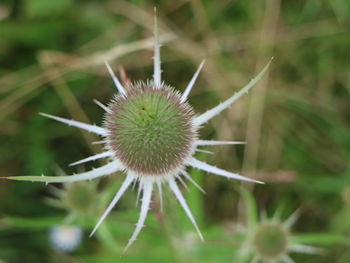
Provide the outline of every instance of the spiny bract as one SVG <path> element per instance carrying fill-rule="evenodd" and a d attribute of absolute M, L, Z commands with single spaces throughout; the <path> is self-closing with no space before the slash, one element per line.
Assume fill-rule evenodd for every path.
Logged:
<path fill-rule="evenodd" d="M 71 182 L 94 179 L 120 171 L 124 171 L 126 177 L 120 188 L 98 222 L 91 234 L 93 234 L 132 183 L 139 182 L 138 196 L 143 191 L 140 215 L 134 232 L 127 245 L 125 250 L 131 245 L 138 235 L 142 228 L 148 212 L 154 185 L 156 185 L 161 198 L 163 184 L 167 183 L 197 231 L 202 241 L 203 238 L 188 206 L 177 184 L 177 180 L 182 181 L 182 177 L 187 179 L 201 189 L 192 179 L 184 167 L 189 166 L 224 177 L 245 181 L 262 183 L 224 170 L 195 159 L 193 155 L 200 146 L 215 145 L 239 144 L 243 142 L 221 141 L 209 141 L 197 139 L 197 131 L 202 125 L 228 107 L 241 96 L 249 91 L 264 74 L 267 70 L 270 62 L 264 67 L 262 71 L 241 90 L 225 101 L 208 111 L 200 115 L 195 115 L 187 102 L 187 98 L 204 64 L 203 61 L 182 94 L 161 82 L 160 47 L 156 18 L 155 20 L 154 33 L 154 73 L 152 81 L 144 82 L 137 82 L 127 88 L 122 85 L 114 74 L 109 64 L 105 62 L 108 70 L 119 92 L 110 103 L 108 107 L 98 102 L 96 103 L 106 111 L 105 124 L 101 127 L 83 123 L 46 114 L 42 115 L 78 128 L 83 129 L 101 136 L 106 144 L 106 151 L 74 163 L 78 164 L 102 158 L 108 158 L 109 162 L 102 167 L 86 172 L 69 176 L 31 176 L 9 177 L 9 179 L 34 181 L 50 183 Z"/>

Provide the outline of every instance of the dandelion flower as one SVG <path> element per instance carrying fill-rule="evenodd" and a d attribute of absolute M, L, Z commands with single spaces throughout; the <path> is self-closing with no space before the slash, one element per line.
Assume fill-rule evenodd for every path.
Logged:
<path fill-rule="evenodd" d="M 184 178 L 199 187 L 186 171 L 186 167 L 191 167 L 224 177 L 250 182 L 261 183 L 252 179 L 221 169 L 199 160 L 193 156 L 196 151 L 200 151 L 199 147 L 204 146 L 240 144 L 242 142 L 226 141 L 210 141 L 198 139 L 198 131 L 201 126 L 227 108 L 250 89 L 264 75 L 270 63 L 265 66 L 262 71 L 241 90 L 222 103 L 202 114 L 196 115 L 186 100 L 204 64 L 204 60 L 200 65 L 182 94 L 164 83 L 161 78 L 160 44 L 156 19 L 155 18 L 154 33 L 154 70 L 153 79 L 145 82 L 141 81 L 135 82 L 129 87 L 124 87 L 115 75 L 108 62 L 104 62 L 118 91 L 107 107 L 99 102 L 95 102 L 106 111 L 104 124 L 100 127 L 42 113 L 42 115 L 55 120 L 96 134 L 102 137 L 105 144 L 105 151 L 77 162 L 73 164 L 77 164 L 108 157 L 109 162 L 105 165 L 91 171 L 69 176 L 50 177 L 46 176 L 32 176 L 10 177 L 10 179 L 34 181 L 39 181 L 48 183 L 73 182 L 98 178 L 120 171 L 124 172 L 126 176 L 120 188 L 103 214 L 91 234 L 93 234 L 111 211 L 132 183 L 139 182 L 139 196 L 142 191 L 142 196 L 140 214 L 134 231 L 125 249 L 129 247 L 135 240 L 143 227 L 150 205 L 152 194 L 156 186 L 161 198 L 163 185 L 167 184 L 179 202 L 198 233 L 199 237 L 203 240 L 202 235 L 180 190 L 177 181 Z"/>
<path fill-rule="evenodd" d="M 53 247 L 58 250 L 65 252 L 71 252 L 75 250 L 79 245 L 81 241 L 82 237 L 82 229 L 76 226 L 71 226 L 63 225 L 61 226 L 57 226 L 50 229 L 49 235 L 49 239 Z"/>

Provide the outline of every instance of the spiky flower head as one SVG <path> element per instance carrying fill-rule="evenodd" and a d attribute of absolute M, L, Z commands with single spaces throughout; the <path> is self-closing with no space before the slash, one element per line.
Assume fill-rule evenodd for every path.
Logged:
<path fill-rule="evenodd" d="M 118 94 L 112 101 L 109 106 L 110 112 L 106 112 L 106 118 L 105 126 L 108 131 L 107 142 L 110 149 L 116 158 L 129 170 L 138 174 L 154 176 L 160 176 L 180 171 L 183 167 L 184 162 L 193 154 L 196 135 L 196 130 L 193 124 L 193 111 L 187 102 L 181 102 L 181 94 L 170 87 L 163 84 L 157 88 L 153 82 L 137 82 L 132 85 L 126 96 Z"/>
<path fill-rule="evenodd" d="M 138 195 L 143 192 L 139 219 L 135 229 L 125 249 L 131 245 L 141 231 L 149 209 L 154 186 L 157 186 L 160 197 L 162 196 L 162 187 L 166 183 L 182 207 L 197 231 L 200 238 L 204 240 L 178 185 L 177 180 L 183 182 L 183 178 L 187 179 L 201 190 L 186 171 L 187 166 L 228 178 L 258 183 L 260 182 L 216 167 L 199 160 L 193 156 L 196 151 L 201 151 L 200 147 L 204 146 L 241 144 L 243 142 L 225 141 L 216 141 L 198 140 L 197 135 L 198 129 L 204 124 L 224 110 L 254 86 L 267 70 L 270 62 L 264 67 L 260 73 L 238 92 L 222 103 L 200 115 L 194 115 L 193 111 L 187 102 L 187 98 L 204 64 L 203 60 L 182 94 L 162 82 L 161 77 L 160 47 L 157 24 L 155 19 L 154 36 L 154 72 L 152 81 L 142 82 L 135 82 L 131 87 L 122 85 L 107 61 L 105 63 L 119 93 L 112 100 L 108 106 L 95 102 L 106 112 L 105 121 L 102 127 L 83 123 L 46 114 L 41 115 L 96 134 L 102 137 L 106 147 L 106 151 L 73 163 L 74 165 L 103 158 L 108 158 L 109 162 L 105 165 L 90 171 L 70 176 L 60 176 L 56 177 L 44 176 L 33 176 L 7 177 L 10 179 L 36 181 L 48 183 L 61 182 L 73 182 L 94 179 L 121 171 L 126 174 L 126 178 L 109 205 L 99 220 L 91 235 L 95 232 L 132 183 L 139 182 Z"/>

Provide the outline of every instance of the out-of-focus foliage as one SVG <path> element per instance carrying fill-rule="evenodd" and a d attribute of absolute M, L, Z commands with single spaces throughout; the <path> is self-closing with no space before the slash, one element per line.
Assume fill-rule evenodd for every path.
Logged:
<path fill-rule="evenodd" d="M 212 1 L 206 0 L 150 2 L 146 1 L 2 0 L 0 6 L 0 176 L 56 174 L 62 169 L 68 174 L 76 172 L 76 168 L 68 167 L 70 163 L 100 151 L 101 144 L 90 144 L 98 139 L 94 136 L 44 118 L 37 113 L 44 112 L 87 122 L 101 123 L 103 111 L 93 103 L 93 98 L 106 103 L 116 92 L 103 64 L 103 59 L 108 59 L 116 70 L 121 65 L 131 80 L 144 80 L 152 76 L 152 54 L 149 40 L 152 36 L 153 9 L 156 5 L 163 43 L 162 62 L 164 81 L 180 90 L 184 88 L 202 59 L 206 58 L 207 62 L 189 99 L 198 113 L 210 108 L 243 86 L 271 57 L 275 58 L 268 76 L 248 95 L 212 121 L 201 132 L 202 139 L 247 140 L 246 146 L 209 148 L 214 154 L 201 157 L 224 168 L 264 181 L 265 185 L 243 185 L 254 197 L 259 207 L 271 214 L 277 207 L 284 206 L 285 218 L 296 209 L 300 208 L 300 216 L 292 231 L 305 234 L 299 240 L 325 249 L 322 256 L 290 254 L 295 262 L 326 263 L 330 262 L 349 263 L 350 203 L 349 193 L 350 181 L 350 51 L 350 2 L 346 0 L 320 0 Z M 2 179 L 0 183 L 0 262 L 87 262 L 235 262 L 243 239 L 237 232 L 253 212 L 246 204 L 236 187 L 239 182 L 219 178 L 191 170 L 191 176 L 205 188 L 206 196 L 191 186 L 186 198 L 207 241 L 201 243 L 180 207 L 168 192 L 163 215 L 159 209 L 158 201 L 154 202 L 144 230 L 125 256 L 119 256 L 133 230 L 139 211 L 135 206 L 136 191 L 129 191 L 93 238 L 88 238 L 89 233 L 121 182 L 121 174 L 113 175 L 91 186 L 93 191 L 97 190 L 96 199 L 86 216 L 76 212 L 70 205 L 54 206 L 52 200 L 58 201 L 54 191 L 68 190 L 67 186 L 56 185 L 54 189 L 38 183 L 10 182 Z M 51 227 L 65 224 L 79 224 L 85 232 L 79 249 L 71 253 L 64 253 L 51 248 L 48 234 Z M 84 171 L 98 165 L 91 163 L 77 168 Z M 313 236 L 306 233 L 323 233 L 323 238 Z"/>

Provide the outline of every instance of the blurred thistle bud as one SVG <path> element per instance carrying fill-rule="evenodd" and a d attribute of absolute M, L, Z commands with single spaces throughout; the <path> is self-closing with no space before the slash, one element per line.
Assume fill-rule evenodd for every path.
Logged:
<path fill-rule="evenodd" d="M 50 185 L 49 191 L 57 198 L 47 198 L 46 201 L 49 205 L 56 207 L 60 209 L 65 209 L 70 215 L 70 219 L 76 218 L 80 220 L 84 219 L 88 216 L 94 215 L 98 210 L 98 199 L 97 184 L 94 182 L 75 182 L 77 183 L 64 184 L 62 189 Z"/>
<path fill-rule="evenodd" d="M 258 225 L 253 235 L 252 242 L 253 247 L 257 255 L 262 259 L 268 260 L 272 260 L 280 258 L 288 252 L 288 248 L 289 236 L 288 230 L 284 226 L 284 225 L 278 222 L 265 222 Z"/>
<path fill-rule="evenodd" d="M 57 226 L 50 229 L 49 235 L 49 239 L 51 243 L 52 247 L 60 251 L 67 252 L 71 252 L 75 250 L 79 245 L 81 243 L 82 235 L 83 233 L 81 228 L 74 226 L 69 226 L 63 225 L 61 226 Z"/>
<path fill-rule="evenodd" d="M 243 233 L 245 237 L 239 249 L 238 258 L 238 262 L 274 262 L 286 262 L 290 263 L 294 262 L 289 253 L 315 254 L 319 254 L 323 252 L 323 249 L 311 245 L 319 245 L 323 243 L 319 241 L 325 240 L 324 244 L 329 246 L 332 242 L 331 238 L 335 242 L 339 242 L 339 236 L 326 233 L 295 233 L 290 230 L 299 216 L 299 210 L 297 210 L 284 220 L 281 218 L 281 210 L 277 210 L 271 218 L 268 218 L 264 212 L 259 218 L 258 213 L 257 205 L 253 195 L 241 187 L 240 192 L 245 200 L 247 207 L 247 220 L 244 232 Z"/>
<path fill-rule="evenodd" d="M 63 193 L 62 200 L 67 209 L 77 214 L 88 214 L 92 213 L 95 207 L 97 194 L 96 188 L 95 184 L 91 184 L 87 182 L 78 182 L 74 183 L 65 185 L 65 190 Z"/>

